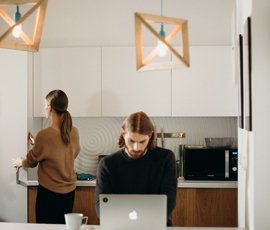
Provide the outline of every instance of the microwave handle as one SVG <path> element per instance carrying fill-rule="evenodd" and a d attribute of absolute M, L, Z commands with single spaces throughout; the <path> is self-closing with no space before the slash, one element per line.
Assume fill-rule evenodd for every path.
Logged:
<path fill-rule="evenodd" d="M 225 178 L 228 179 L 229 177 L 229 150 L 225 150 Z"/>

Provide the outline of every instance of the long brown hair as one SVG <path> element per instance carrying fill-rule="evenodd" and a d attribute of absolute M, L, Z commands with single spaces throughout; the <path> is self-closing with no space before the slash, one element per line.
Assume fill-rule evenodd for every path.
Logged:
<path fill-rule="evenodd" d="M 150 137 L 149 142 L 147 147 L 151 149 L 155 148 L 156 146 L 156 134 L 154 126 L 151 121 L 149 117 L 143 112 L 137 112 L 128 116 L 124 121 L 122 125 L 122 129 L 118 139 L 118 143 L 119 147 L 124 147 L 125 143 L 122 130 L 137 133 L 144 135 L 148 135 Z"/>
<path fill-rule="evenodd" d="M 62 116 L 62 120 L 60 125 L 61 137 L 63 141 L 66 145 L 70 143 L 70 134 L 72 127 L 72 119 L 70 114 L 67 110 L 68 104 L 68 99 L 67 95 L 61 90 L 57 89 L 52 91 L 47 94 L 46 99 L 48 103 L 51 107 L 57 114 L 57 115 Z"/>

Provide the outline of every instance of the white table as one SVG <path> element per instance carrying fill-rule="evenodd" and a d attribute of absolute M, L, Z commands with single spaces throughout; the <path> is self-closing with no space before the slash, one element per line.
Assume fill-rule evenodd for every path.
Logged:
<path fill-rule="evenodd" d="M 14 230 L 66 230 L 66 226 L 65 225 L 47 224 L 40 224 L 20 223 L 12 223 L 0 222 L 0 229 Z M 171 230 L 208 230 L 206 229 L 213 230 L 245 230 L 247 229 L 241 228 L 216 228 L 210 227 L 212 228 L 202 227 L 169 227 L 166 229 Z M 85 225 L 87 226 L 82 226 L 81 230 L 100 230 L 99 226 L 91 225 Z"/>

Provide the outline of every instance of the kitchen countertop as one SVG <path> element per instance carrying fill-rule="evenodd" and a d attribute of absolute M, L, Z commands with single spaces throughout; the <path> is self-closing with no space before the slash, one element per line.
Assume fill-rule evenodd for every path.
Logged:
<path fill-rule="evenodd" d="M 62 224 L 41 224 L 13 223 L 2 223 L 4 222 L 0 223 L 0 229 L 19 230 L 37 230 L 35 229 L 44 230 L 67 230 L 66 225 Z M 167 230 L 205 230 L 209 229 L 209 227 L 167 227 Z M 223 227 L 211 227 L 211 230 L 246 230 L 245 228 L 241 228 Z M 100 226 L 94 225 L 84 225 L 79 229 L 84 230 L 100 230 Z"/>
<path fill-rule="evenodd" d="M 196 180 L 198 181 L 192 180 L 184 180 L 184 178 L 178 178 L 178 188 L 236 188 L 239 186 L 238 185 L 237 181 L 202 181 Z M 96 185 L 96 181 L 94 180 L 89 180 L 91 181 L 84 180 L 86 181 L 80 180 L 82 181 L 77 181 L 77 186 L 80 187 L 95 187 Z M 38 184 L 37 180 L 27 180 L 25 181 L 20 181 L 21 183 L 27 186 L 37 186 Z"/>

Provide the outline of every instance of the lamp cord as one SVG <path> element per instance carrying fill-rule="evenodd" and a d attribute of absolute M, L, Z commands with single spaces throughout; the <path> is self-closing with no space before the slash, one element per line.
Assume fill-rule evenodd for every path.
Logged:
<path fill-rule="evenodd" d="M 161 16 L 163 16 L 163 0 L 161 0 Z"/>
<path fill-rule="evenodd" d="M 164 39 L 165 37 L 164 27 L 163 23 L 161 23 L 160 34 Z M 163 16 L 163 0 L 160 1 L 161 5 L 161 16 Z"/>

